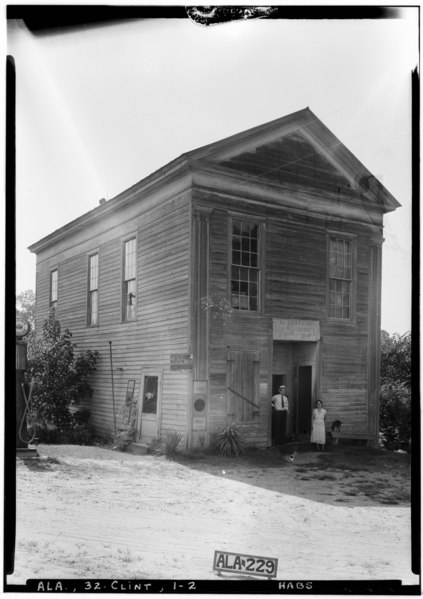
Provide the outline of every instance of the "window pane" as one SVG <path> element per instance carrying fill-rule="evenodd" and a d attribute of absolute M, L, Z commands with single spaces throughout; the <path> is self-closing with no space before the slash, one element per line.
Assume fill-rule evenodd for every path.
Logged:
<path fill-rule="evenodd" d="M 89 295 L 89 324 L 94 325 L 98 324 L 98 291 L 92 291 Z"/>
<path fill-rule="evenodd" d="M 233 237 L 232 244 L 232 249 L 234 250 L 238 250 L 238 252 L 241 248 L 241 241 L 239 237 L 234 235 Z"/>
<path fill-rule="evenodd" d="M 98 289 L 98 254 L 97 254 L 90 257 L 90 284 L 89 282 L 90 288 L 89 286 L 90 291 L 92 291 Z"/>
<path fill-rule="evenodd" d="M 131 319 L 135 318 L 136 299 L 135 290 L 136 283 L 135 280 L 130 280 L 125 283 L 125 319 Z"/>
<path fill-rule="evenodd" d="M 126 242 L 125 243 L 125 280 L 132 279 L 136 277 L 136 247 L 135 238 Z"/>
<path fill-rule="evenodd" d="M 250 239 L 246 237 L 243 237 L 241 247 L 242 245 L 242 251 L 245 252 L 249 252 L 250 250 Z"/>
<path fill-rule="evenodd" d="M 232 254 L 232 263 L 235 264 L 240 264 L 240 252 L 238 251 L 233 251 Z"/>
<path fill-rule="evenodd" d="M 51 272 L 51 293 L 50 302 L 51 304 L 55 302 L 57 302 L 57 298 L 58 280 L 58 271 L 56 270 Z"/>
<path fill-rule="evenodd" d="M 250 275 L 250 281 L 256 283 L 258 282 L 258 270 L 254 269 L 250 269 L 249 273 Z"/>
<path fill-rule="evenodd" d="M 243 266 L 249 266 L 250 264 L 249 255 L 250 257 L 249 253 L 245 252 L 242 252 L 241 257 L 241 262 Z"/>
<path fill-rule="evenodd" d="M 248 310 L 249 307 L 248 302 L 248 297 L 244 296 L 240 296 L 239 298 L 240 304 L 240 309 Z"/>
<path fill-rule="evenodd" d="M 244 295 L 248 295 L 248 282 L 241 282 L 240 285 L 240 294 Z"/>
<path fill-rule="evenodd" d="M 239 271 L 239 279 L 242 281 L 248 281 L 249 279 L 249 269 L 247 268 L 240 268 Z"/>
<path fill-rule="evenodd" d="M 157 413 L 158 380 L 158 376 L 145 376 L 144 381 L 144 391 L 143 404 L 142 413 L 155 414 Z"/>

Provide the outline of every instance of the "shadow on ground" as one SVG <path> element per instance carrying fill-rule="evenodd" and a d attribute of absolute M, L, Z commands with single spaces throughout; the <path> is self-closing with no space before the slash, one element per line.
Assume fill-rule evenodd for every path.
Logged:
<path fill-rule="evenodd" d="M 408 505 L 410 501 L 410 456 L 405 453 L 397 453 L 360 446 L 348 445 L 338 445 L 330 447 L 326 452 L 316 452 L 311 450 L 309 444 L 295 446 L 289 445 L 278 448 L 270 448 L 266 450 L 249 450 L 243 456 L 227 458 L 213 455 L 190 454 L 176 457 L 176 461 L 190 468 L 203 471 L 211 475 L 222 477 L 279 492 L 335 505 L 344 504 L 355 506 L 384 505 L 401 506 Z"/>

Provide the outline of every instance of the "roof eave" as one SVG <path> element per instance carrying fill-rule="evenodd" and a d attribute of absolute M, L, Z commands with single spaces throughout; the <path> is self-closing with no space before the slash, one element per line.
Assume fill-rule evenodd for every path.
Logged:
<path fill-rule="evenodd" d="M 117 210 L 122 209 L 142 193 L 147 193 L 153 190 L 157 185 L 169 182 L 181 177 L 191 172 L 191 166 L 186 154 L 182 154 L 181 156 L 162 167 L 108 201 L 75 219 L 36 242 L 26 248 L 33 253 L 38 253 L 54 242 L 66 235 L 88 225 L 93 220 L 104 217 Z"/>

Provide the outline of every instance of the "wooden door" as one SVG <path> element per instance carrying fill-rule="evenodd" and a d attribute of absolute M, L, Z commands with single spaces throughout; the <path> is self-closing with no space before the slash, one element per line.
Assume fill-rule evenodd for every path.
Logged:
<path fill-rule="evenodd" d="M 228 422 L 241 422 L 252 421 L 255 416 L 259 414 L 260 408 L 258 403 L 259 393 L 258 381 L 259 379 L 259 352 L 240 350 L 228 350 L 228 361 L 227 386 L 228 390 L 227 405 Z"/>
<path fill-rule="evenodd" d="M 299 435 L 308 435 L 311 431 L 312 397 L 312 366 L 298 366 L 297 401 L 297 431 Z"/>
<path fill-rule="evenodd" d="M 159 375 L 144 375 L 142 385 L 142 394 L 141 409 L 139 427 L 139 437 L 141 441 L 149 441 L 158 436 L 158 423 L 160 392 Z"/>

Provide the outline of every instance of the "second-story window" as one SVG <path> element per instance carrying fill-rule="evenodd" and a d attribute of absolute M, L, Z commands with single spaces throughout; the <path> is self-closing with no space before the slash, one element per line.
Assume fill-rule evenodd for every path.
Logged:
<path fill-rule="evenodd" d="M 233 309 L 255 311 L 259 310 L 259 280 L 260 276 L 259 267 L 259 225 L 242 220 L 232 219 L 232 247 L 231 270 L 231 303 Z"/>
<path fill-rule="evenodd" d="M 352 296 L 353 274 L 353 240 L 337 237 L 330 237 L 329 242 L 329 317 L 338 320 L 350 320 L 352 316 Z"/>
<path fill-rule="evenodd" d="M 58 270 L 56 269 L 50 273 L 50 308 L 56 309 L 57 307 L 58 291 Z"/>
<path fill-rule="evenodd" d="M 124 274 L 123 287 L 123 320 L 130 320 L 135 319 L 136 315 L 136 239 L 134 238 L 124 242 L 124 259 L 123 270 Z"/>
<path fill-rule="evenodd" d="M 98 258 L 99 258 L 97 253 L 89 257 L 88 295 L 88 325 L 98 325 Z"/>

